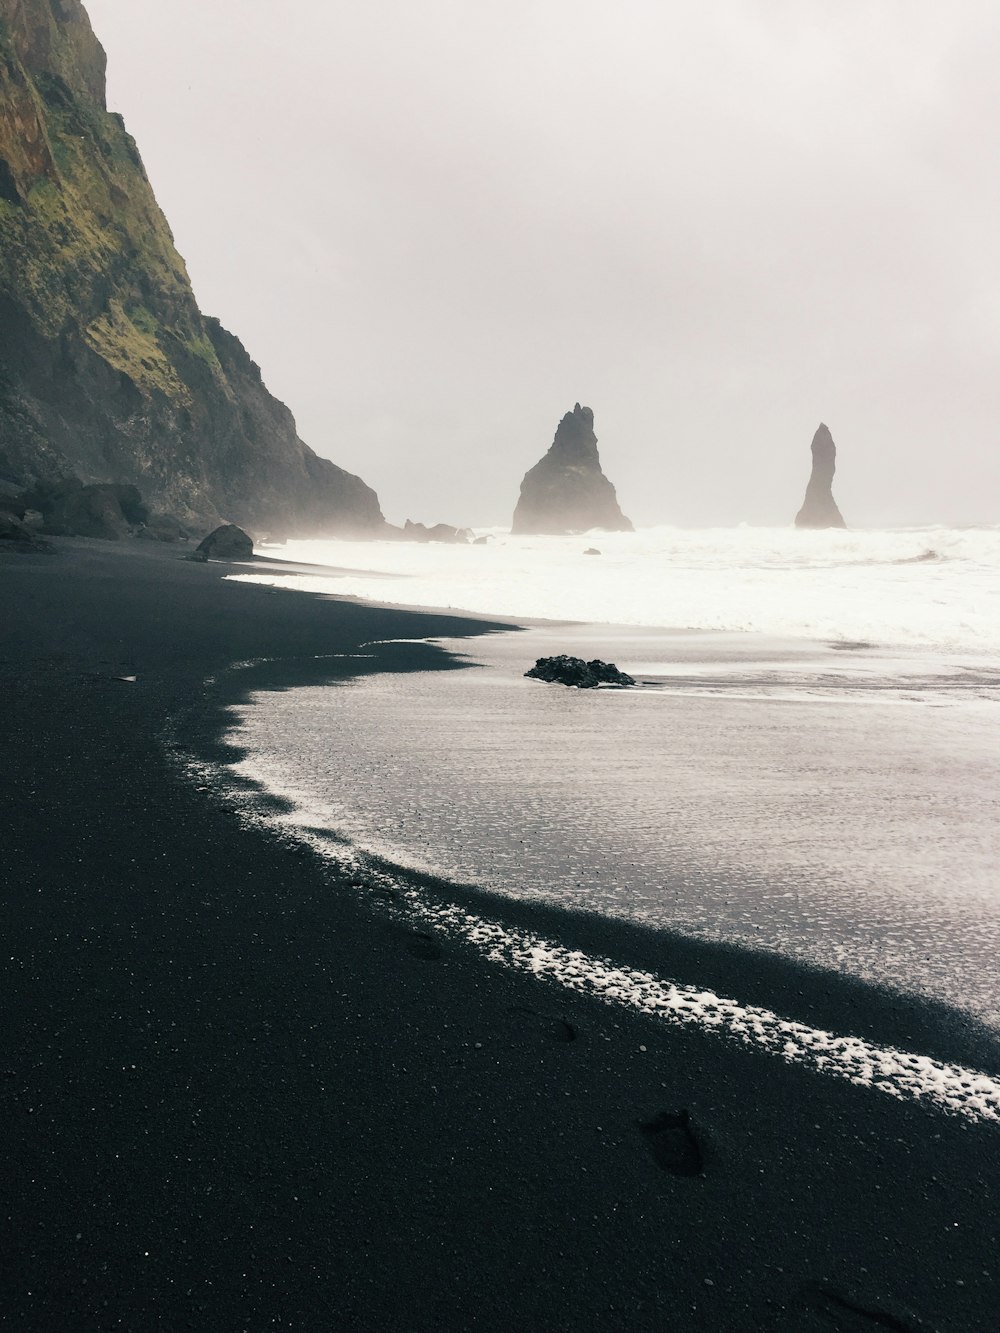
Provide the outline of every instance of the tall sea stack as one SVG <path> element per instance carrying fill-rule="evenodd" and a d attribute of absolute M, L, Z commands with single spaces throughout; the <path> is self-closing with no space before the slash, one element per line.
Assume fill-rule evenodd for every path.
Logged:
<path fill-rule="evenodd" d="M 513 534 L 545 534 L 558 535 L 598 528 L 611 531 L 633 531 L 633 525 L 621 512 L 613 485 L 602 472 L 597 446 L 592 409 L 578 404 L 560 420 L 552 445 L 543 457 L 524 477 L 512 524 Z"/>
<path fill-rule="evenodd" d="M 238 339 L 198 309 L 186 269 L 149 183 L 137 148 L 119 116 L 106 110 L 105 55 L 80 0 L 0 0 L 0 492 L 72 474 L 87 483 L 134 483 L 150 504 L 194 525 L 213 526 L 224 518 L 251 528 L 277 530 L 288 535 L 377 532 L 384 526 L 376 494 L 359 479 L 316 455 L 299 439 L 290 410 L 270 395 L 257 368 Z"/>
<path fill-rule="evenodd" d="M 802 507 L 796 516 L 795 523 L 796 527 L 818 528 L 847 527 L 832 494 L 832 483 L 836 468 L 836 447 L 828 427 L 821 422 L 812 440 L 812 470 Z"/>

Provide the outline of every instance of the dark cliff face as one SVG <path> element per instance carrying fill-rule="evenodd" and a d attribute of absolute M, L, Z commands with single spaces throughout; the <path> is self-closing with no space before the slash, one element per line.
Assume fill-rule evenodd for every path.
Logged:
<path fill-rule="evenodd" d="M 814 436 L 811 447 L 812 457 L 812 470 L 803 504 L 795 520 L 796 526 L 817 528 L 846 527 L 832 493 L 832 483 L 836 468 L 836 447 L 829 430 L 825 424 L 821 423 Z"/>
<path fill-rule="evenodd" d="M 23 485 L 69 472 L 87 481 L 133 482 L 151 503 L 195 524 L 230 519 L 248 527 L 292 534 L 372 533 L 383 526 L 377 496 L 360 479 L 318 457 L 299 440 L 290 411 L 270 395 L 240 341 L 200 313 L 183 263 L 124 123 L 105 106 L 105 56 L 79 0 L 0 0 L 0 483 Z"/>
<path fill-rule="evenodd" d="M 512 524 L 514 534 L 564 534 L 597 528 L 613 531 L 632 531 L 632 524 L 621 512 L 614 487 L 601 470 L 592 410 L 577 403 L 560 421 L 553 443 L 546 454 L 524 477 Z"/>

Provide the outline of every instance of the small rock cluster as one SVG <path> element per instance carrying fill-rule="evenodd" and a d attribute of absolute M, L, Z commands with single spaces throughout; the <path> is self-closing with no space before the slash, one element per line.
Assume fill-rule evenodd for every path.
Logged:
<path fill-rule="evenodd" d="M 457 528 L 444 523 L 439 523 L 429 527 L 424 524 L 406 519 L 401 535 L 403 540 L 422 542 L 430 542 L 468 544 L 472 539 L 472 532 L 466 528 Z"/>
<path fill-rule="evenodd" d="M 615 664 L 596 659 L 589 661 L 566 655 L 537 659 L 534 667 L 525 673 L 526 677 L 583 689 L 596 688 L 602 685 L 629 687 L 636 685 L 634 678 L 619 670 Z"/>

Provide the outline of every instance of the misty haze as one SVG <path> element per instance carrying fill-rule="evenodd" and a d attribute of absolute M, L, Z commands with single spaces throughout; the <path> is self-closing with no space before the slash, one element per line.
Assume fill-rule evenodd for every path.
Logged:
<path fill-rule="evenodd" d="M 507 522 L 519 479 L 550 440 L 554 421 L 577 400 L 590 404 L 624 510 L 639 524 L 785 523 L 800 501 L 804 452 L 819 420 L 827 421 L 842 450 L 842 504 L 857 525 L 993 522 L 1000 485 L 996 223 L 1000 186 L 991 165 L 1000 15 L 992 5 L 759 3 L 601 5 L 564 0 L 468 5 L 459 0 L 361 5 L 304 0 L 278 10 L 257 0 L 94 0 L 90 12 L 110 54 L 109 104 L 127 116 L 204 308 L 240 333 L 276 395 L 292 405 L 304 440 L 376 487 L 387 517 L 481 525 Z"/>
<path fill-rule="evenodd" d="M 0 789 L 5 1040 L 1 1319 L 21 1333 L 129 1329 L 526 1333 L 995 1333 L 1000 1324 L 1000 880 L 1000 465 L 995 441 L 999 180 L 993 165 L 1000 13 L 983 3 L 667 2 L 392 0 L 0 0 L 0 675 L 8 762 Z"/>

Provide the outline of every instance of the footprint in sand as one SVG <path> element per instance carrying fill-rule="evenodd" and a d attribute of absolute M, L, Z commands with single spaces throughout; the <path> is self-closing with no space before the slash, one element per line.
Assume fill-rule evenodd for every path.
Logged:
<path fill-rule="evenodd" d="M 811 1301 L 829 1321 L 830 1327 L 845 1333 L 868 1333 L 877 1329 L 887 1330 L 891 1333 L 935 1333 L 931 1326 L 910 1313 L 894 1313 L 853 1295 L 848 1295 L 826 1286 L 818 1286 L 810 1289 Z"/>
<path fill-rule="evenodd" d="M 576 1029 L 563 1019 L 538 1012 L 526 1007 L 512 1007 L 510 1011 L 512 1024 L 517 1031 L 549 1041 L 567 1043 L 575 1041 L 577 1037 Z"/>
<path fill-rule="evenodd" d="M 431 961 L 441 959 L 443 948 L 435 936 L 426 932 L 413 932 L 406 938 L 406 949 L 412 956 L 424 960 Z"/>
<path fill-rule="evenodd" d="M 640 1122 L 639 1127 L 651 1156 L 660 1169 L 676 1176 L 694 1177 L 704 1175 L 704 1165 L 702 1147 L 691 1125 L 690 1116 L 686 1109 L 676 1113 L 663 1112 L 647 1122 Z"/>

